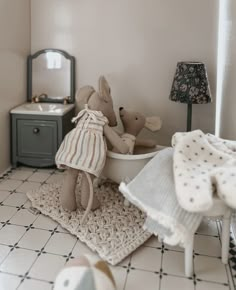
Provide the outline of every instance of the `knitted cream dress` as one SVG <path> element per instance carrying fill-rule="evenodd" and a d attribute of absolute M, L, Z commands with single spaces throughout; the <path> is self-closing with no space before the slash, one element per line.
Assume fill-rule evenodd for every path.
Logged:
<path fill-rule="evenodd" d="M 92 174 L 98 177 L 101 173 L 105 164 L 107 147 L 105 139 L 103 135 L 103 129 L 104 125 L 108 123 L 107 118 L 99 111 L 89 110 L 87 105 L 84 110 L 80 111 L 77 117 L 73 118 L 71 122 L 78 122 L 75 128 L 66 135 L 61 145 L 57 152 L 55 159 L 57 166 L 62 169 L 68 167 L 78 169 Z"/>

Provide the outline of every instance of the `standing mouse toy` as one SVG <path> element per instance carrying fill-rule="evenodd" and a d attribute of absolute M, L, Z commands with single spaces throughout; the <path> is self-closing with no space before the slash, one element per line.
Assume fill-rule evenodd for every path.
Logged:
<path fill-rule="evenodd" d="M 67 210 L 74 212 L 77 208 L 75 192 L 79 170 L 82 174 L 81 189 L 81 204 L 85 211 L 81 224 L 83 223 L 90 210 L 94 210 L 99 207 L 99 202 L 97 198 L 94 194 L 93 185 L 93 181 L 94 177 L 99 177 L 105 164 L 107 148 L 106 139 L 121 153 L 128 153 L 128 147 L 111 127 L 117 125 L 116 117 L 114 112 L 112 99 L 109 86 L 105 78 L 102 75 L 99 79 L 99 92 L 96 92 L 92 86 L 86 86 L 80 89 L 76 96 L 76 101 L 79 111 L 78 115 L 71 121 L 77 123 L 75 128 L 66 135 L 57 153 L 55 158 L 58 168 L 62 169 L 67 168 L 67 172 L 63 184 L 60 198 L 62 207 Z"/>

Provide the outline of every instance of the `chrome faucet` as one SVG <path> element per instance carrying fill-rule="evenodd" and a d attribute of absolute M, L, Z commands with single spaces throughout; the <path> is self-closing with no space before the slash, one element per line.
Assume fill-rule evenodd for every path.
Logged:
<path fill-rule="evenodd" d="M 38 96 L 39 100 L 41 99 L 45 99 L 49 97 L 48 96 L 46 93 L 43 93 Z"/>

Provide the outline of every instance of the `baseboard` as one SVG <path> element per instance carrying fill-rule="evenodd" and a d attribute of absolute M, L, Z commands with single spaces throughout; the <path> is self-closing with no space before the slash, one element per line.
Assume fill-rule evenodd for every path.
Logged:
<path fill-rule="evenodd" d="M 0 178 L 2 178 L 6 175 L 8 174 L 8 173 L 11 169 L 11 167 L 9 167 L 9 168 L 4 171 L 5 172 L 0 173 Z"/>

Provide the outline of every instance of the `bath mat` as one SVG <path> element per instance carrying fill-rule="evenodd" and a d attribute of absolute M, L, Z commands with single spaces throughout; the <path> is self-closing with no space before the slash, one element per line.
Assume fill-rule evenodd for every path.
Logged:
<path fill-rule="evenodd" d="M 59 223 L 62 227 L 66 229 L 72 234 L 78 237 L 80 241 L 86 243 L 89 248 L 98 253 L 101 258 L 113 265 L 115 265 L 121 261 L 137 248 L 150 238 L 151 234 L 142 229 L 145 219 L 145 215 L 139 209 L 132 205 L 128 207 L 124 206 L 124 197 L 118 190 L 118 185 L 110 181 L 106 181 L 94 191 L 101 203 L 101 207 L 94 212 L 90 212 L 84 225 L 79 225 L 85 211 L 79 206 L 76 212 L 69 213 L 61 208 L 59 201 L 59 195 L 62 184 L 58 183 L 50 184 L 46 184 L 35 190 L 28 192 L 27 195 L 31 201 L 33 207 L 37 209 L 42 213 L 50 217 Z M 79 183 L 76 189 L 77 199 L 79 200 L 80 196 L 79 187 Z"/>

